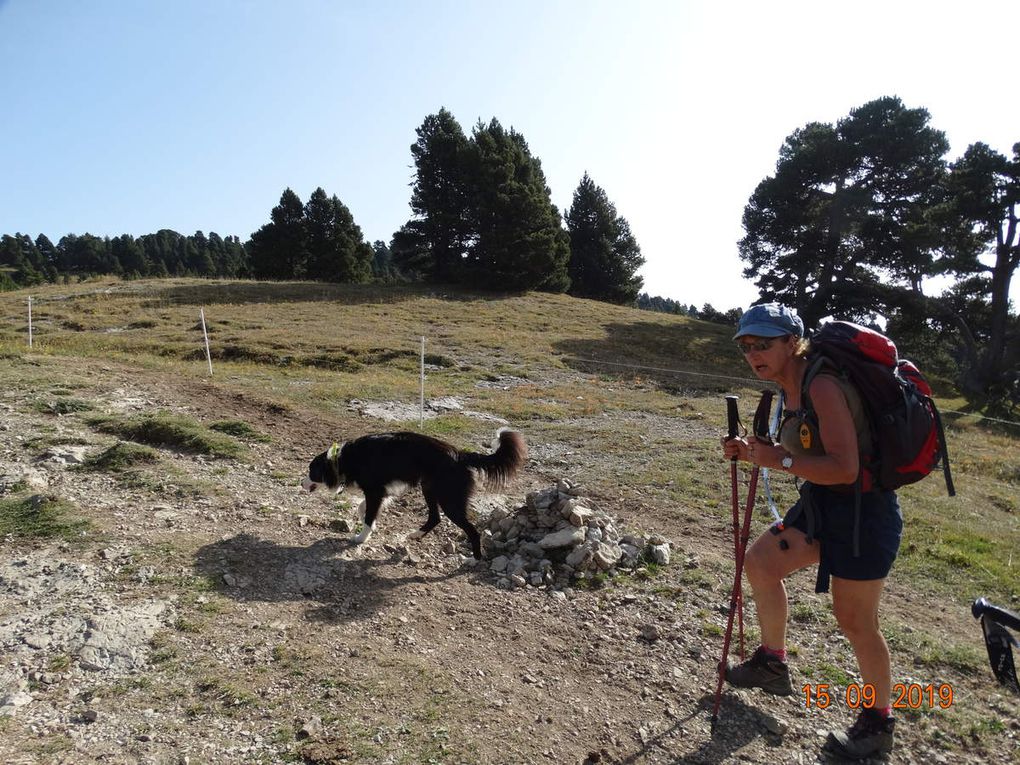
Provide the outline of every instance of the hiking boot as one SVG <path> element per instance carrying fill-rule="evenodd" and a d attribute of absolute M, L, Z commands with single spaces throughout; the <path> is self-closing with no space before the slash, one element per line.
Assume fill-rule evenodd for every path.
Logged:
<path fill-rule="evenodd" d="M 749 660 L 735 666 L 726 666 L 725 679 L 733 686 L 741 688 L 758 688 L 773 695 L 784 696 L 792 694 L 793 690 L 789 670 L 786 663 L 768 655 L 760 646 Z"/>
<path fill-rule="evenodd" d="M 891 716 L 885 717 L 873 709 L 866 708 L 861 711 L 855 723 L 845 732 L 830 732 L 823 749 L 828 752 L 847 759 L 858 760 L 891 752 L 893 747 L 895 720 Z"/>

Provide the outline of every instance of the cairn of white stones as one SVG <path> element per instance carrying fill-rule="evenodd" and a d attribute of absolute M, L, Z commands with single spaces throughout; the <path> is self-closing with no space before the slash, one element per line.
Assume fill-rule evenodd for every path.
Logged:
<path fill-rule="evenodd" d="M 557 591 L 600 576 L 613 576 L 622 571 L 634 572 L 650 562 L 668 566 L 670 559 L 670 543 L 659 534 L 645 536 L 622 532 L 613 518 L 592 506 L 584 496 L 584 488 L 561 478 L 554 487 L 529 493 L 524 505 L 509 511 L 498 508 L 478 523 L 479 530 L 487 539 L 491 570 L 500 576 L 496 585 L 509 589 L 526 586 L 541 587 Z"/>

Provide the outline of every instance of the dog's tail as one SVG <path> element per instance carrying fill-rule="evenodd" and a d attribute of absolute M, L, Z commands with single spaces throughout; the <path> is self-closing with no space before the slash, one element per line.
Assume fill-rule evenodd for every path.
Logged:
<path fill-rule="evenodd" d="M 507 429 L 502 429 L 497 433 L 498 445 L 494 453 L 487 455 L 465 452 L 460 452 L 459 461 L 468 467 L 478 470 L 483 474 L 485 485 L 492 490 L 502 488 L 520 472 L 527 458 L 527 446 L 520 433 Z"/>

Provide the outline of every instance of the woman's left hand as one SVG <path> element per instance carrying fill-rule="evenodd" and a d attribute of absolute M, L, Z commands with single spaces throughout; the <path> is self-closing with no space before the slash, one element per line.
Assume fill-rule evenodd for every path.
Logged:
<path fill-rule="evenodd" d="M 747 439 L 746 456 L 747 461 L 757 466 L 769 468 L 779 468 L 785 452 L 781 447 L 773 445 L 767 441 L 758 439 L 757 437 L 752 436 Z"/>

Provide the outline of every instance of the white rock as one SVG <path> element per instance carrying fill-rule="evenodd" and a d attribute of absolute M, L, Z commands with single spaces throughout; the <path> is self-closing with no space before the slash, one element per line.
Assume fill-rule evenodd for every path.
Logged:
<path fill-rule="evenodd" d="M 771 715 L 765 714 L 762 721 L 764 726 L 768 732 L 774 735 L 781 736 L 787 732 L 788 726 L 784 721 Z"/>
<path fill-rule="evenodd" d="M 297 733 L 297 738 L 300 740 L 308 739 L 315 740 L 321 735 L 323 728 L 322 719 L 318 716 L 313 716 L 305 721 Z"/>
<path fill-rule="evenodd" d="M 576 547 L 570 552 L 565 560 L 566 565 L 574 569 L 583 569 L 590 563 L 594 555 L 593 545 L 585 543 Z"/>
<path fill-rule="evenodd" d="M 581 506 L 575 506 L 568 512 L 568 517 L 571 523 L 575 526 L 583 526 L 592 518 L 592 511 L 588 508 Z"/>
<path fill-rule="evenodd" d="M 622 555 L 622 549 L 617 545 L 611 545 L 600 542 L 594 552 L 594 560 L 600 569 L 605 571 L 611 569 L 619 560 Z"/>
<path fill-rule="evenodd" d="M 584 541 L 585 534 L 583 529 L 574 527 L 573 527 L 549 534 L 542 538 L 538 544 L 545 550 L 577 545 Z"/>
<path fill-rule="evenodd" d="M 152 601 L 128 608 L 116 608 L 106 613 L 93 615 L 87 618 L 87 630 L 84 636 L 85 641 L 78 652 L 79 663 L 84 669 L 128 671 L 144 666 L 149 650 L 149 641 L 160 626 L 160 620 L 167 607 L 167 603 L 160 601 Z"/>
<path fill-rule="evenodd" d="M 668 565 L 670 561 L 670 547 L 668 543 L 663 544 L 651 545 L 650 552 L 654 562 L 661 565 Z"/>
<path fill-rule="evenodd" d="M 27 705 L 33 701 L 33 697 L 26 691 L 18 690 L 0 700 L 0 715 L 7 715 L 12 714 L 18 708 Z"/>

